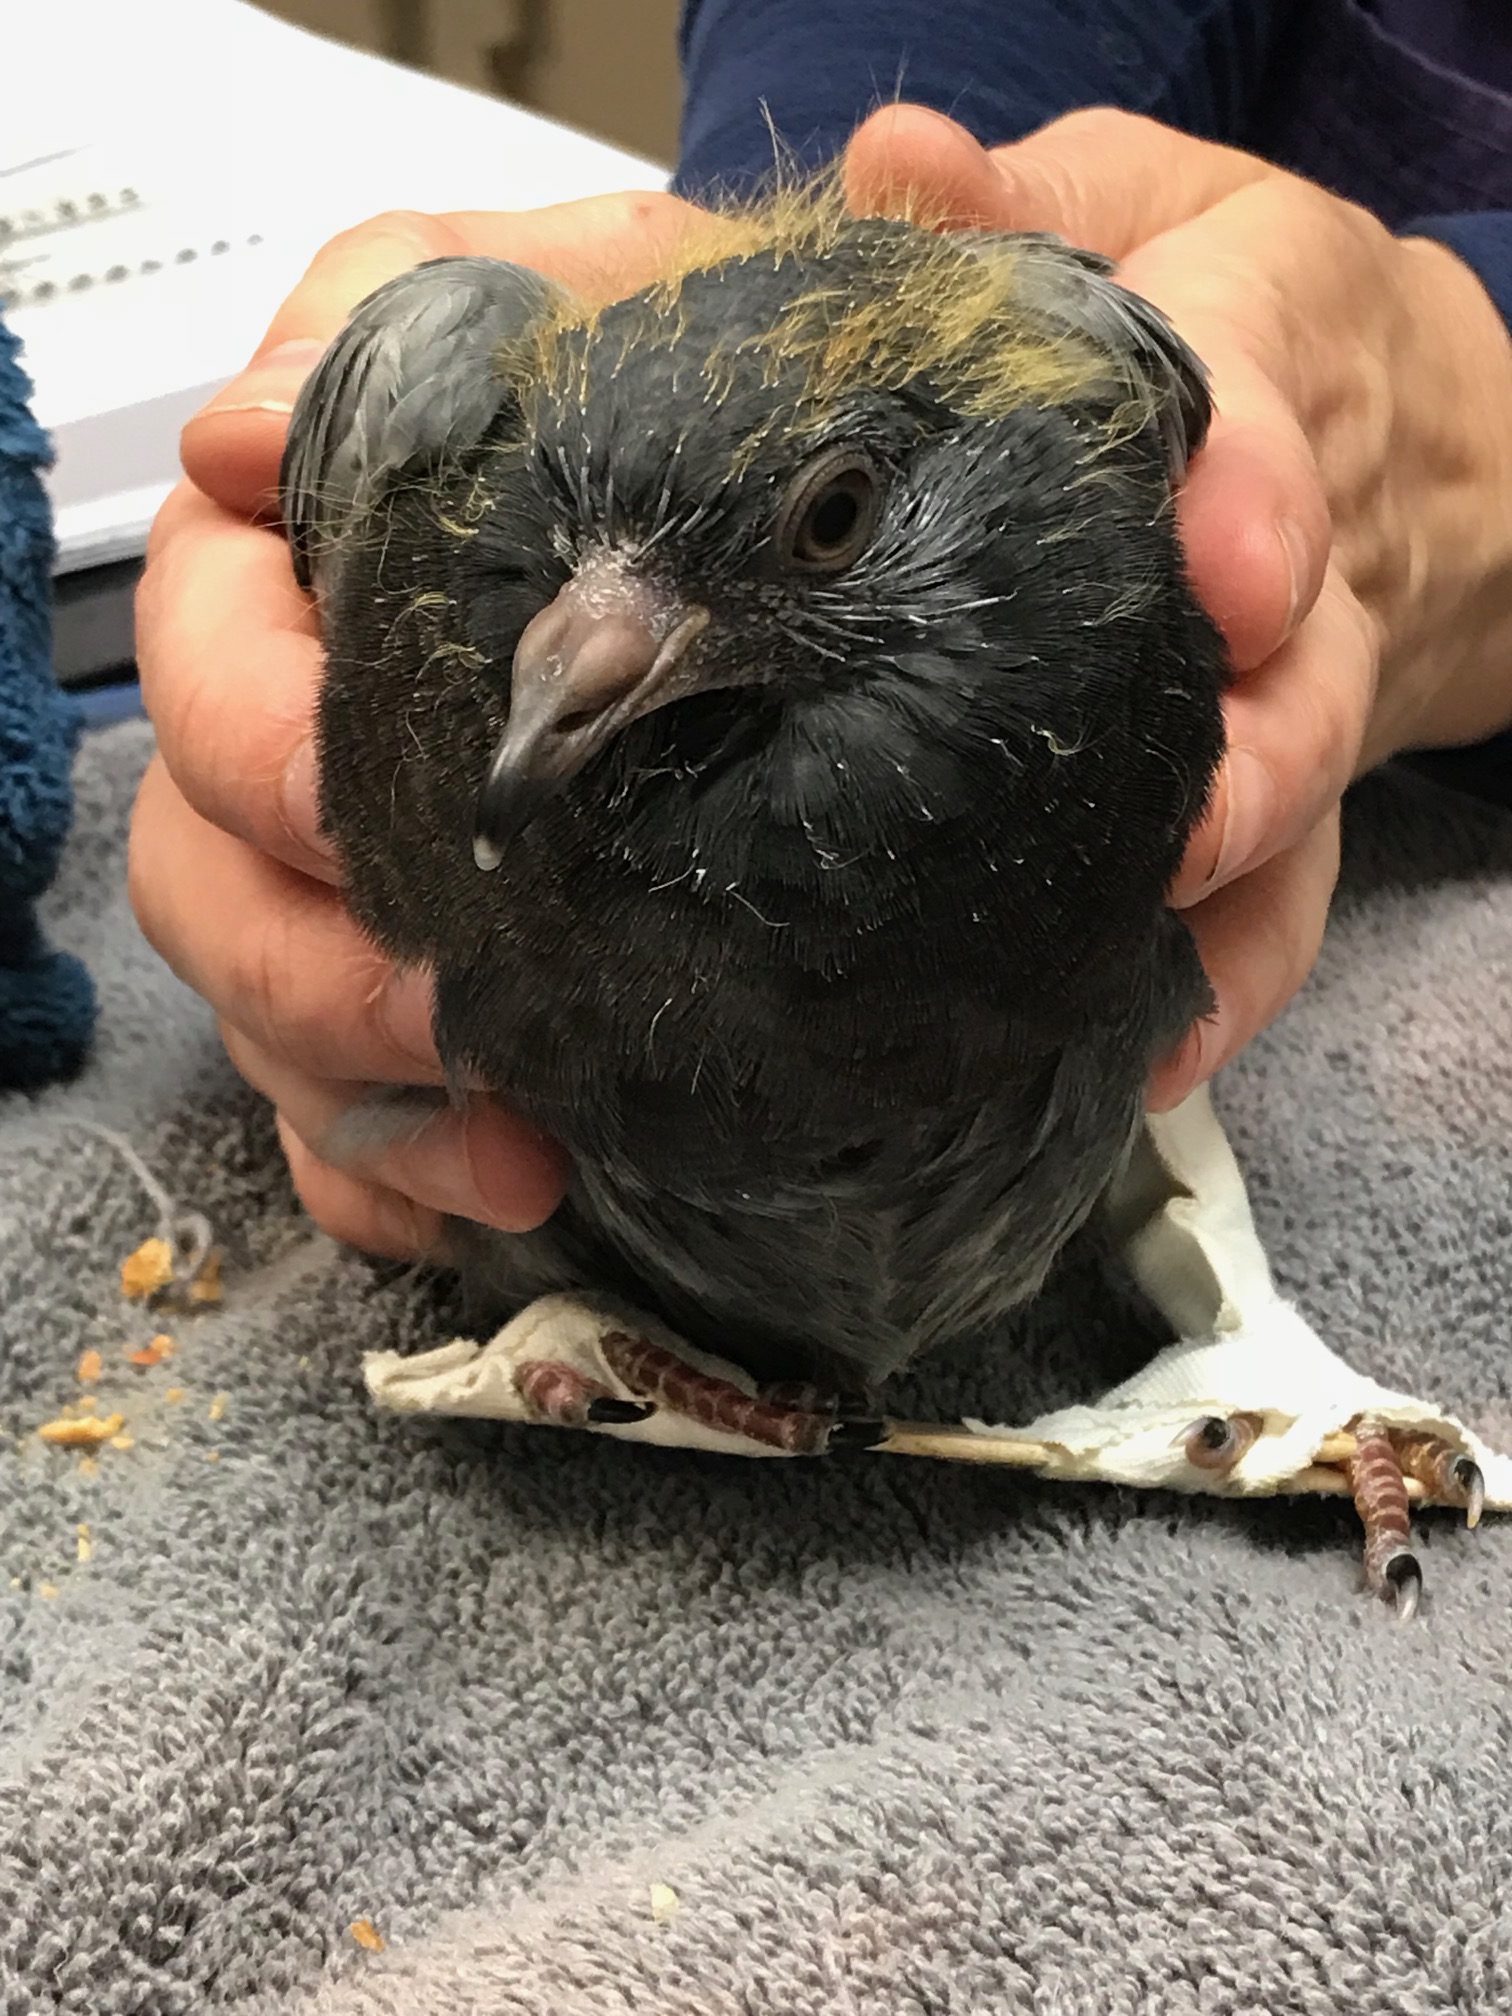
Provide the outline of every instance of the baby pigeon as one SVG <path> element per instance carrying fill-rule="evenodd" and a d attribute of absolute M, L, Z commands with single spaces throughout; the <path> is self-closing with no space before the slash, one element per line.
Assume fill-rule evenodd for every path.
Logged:
<path fill-rule="evenodd" d="M 1164 899 L 1221 757 L 1225 653 L 1184 574 L 1172 496 L 1210 421 L 1204 370 L 1155 309 L 1117 285 L 1107 261 L 1044 236 L 941 231 L 848 217 L 832 199 L 794 195 L 711 221 L 655 285 L 607 307 L 586 307 L 532 272 L 480 258 L 440 259 L 393 280 L 358 307 L 299 398 L 283 470 L 283 512 L 300 580 L 319 594 L 328 658 L 319 719 L 322 809 L 357 917 L 397 960 L 435 969 L 437 1042 L 449 1072 L 481 1080 L 570 1150 L 570 1195 L 544 1228 L 518 1236 L 457 1227 L 460 1261 L 500 1316 L 553 1289 L 600 1289 L 627 1296 L 763 1381 L 815 1379 L 867 1393 L 923 1349 L 981 1333 L 1031 1295 L 1125 1164 L 1152 1064 L 1210 1004 L 1194 941 Z"/>

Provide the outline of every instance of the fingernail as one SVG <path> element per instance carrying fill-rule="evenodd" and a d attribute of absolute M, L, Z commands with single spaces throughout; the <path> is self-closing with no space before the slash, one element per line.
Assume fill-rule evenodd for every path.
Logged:
<path fill-rule="evenodd" d="M 1284 518 L 1277 527 L 1277 533 L 1287 567 L 1290 587 L 1290 599 L 1286 630 L 1290 636 L 1302 612 L 1303 599 L 1310 581 L 1311 567 L 1309 543 L 1300 522 Z"/>
<path fill-rule="evenodd" d="M 1226 757 L 1227 811 L 1224 832 L 1213 874 L 1207 886 L 1210 891 L 1220 888 L 1250 867 L 1272 829 L 1277 806 L 1276 787 L 1269 768 L 1252 752 L 1242 748 L 1231 748 Z"/>
<path fill-rule="evenodd" d="M 294 843 L 327 864 L 334 859 L 333 849 L 320 830 L 318 806 L 318 764 L 313 738 L 306 737 L 296 748 L 285 767 L 281 783 L 281 813 L 286 828 Z"/>
<path fill-rule="evenodd" d="M 251 411 L 291 414 L 301 383 L 322 356 L 327 346 L 317 339 L 292 339 L 262 354 L 206 404 L 199 416 Z"/>

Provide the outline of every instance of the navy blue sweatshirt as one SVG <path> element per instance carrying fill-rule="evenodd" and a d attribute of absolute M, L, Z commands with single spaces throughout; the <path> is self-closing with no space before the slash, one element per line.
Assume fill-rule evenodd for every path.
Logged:
<path fill-rule="evenodd" d="M 1195 135 L 1242 146 L 1369 207 L 1396 231 L 1438 238 L 1471 265 L 1512 327 L 1512 93 L 1505 88 L 1512 51 L 1506 0 L 1356 0 L 685 0 L 681 42 L 686 90 L 678 189 L 693 196 L 748 189 L 772 168 L 767 118 L 800 159 L 814 166 L 835 154 L 868 111 L 898 96 L 951 114 L 987 145 L 1011 141 L 1076 107 L 1106 103 L 1147 114 Z M 1512 801 L 1512 734 L 1465 758 L 1457 774 Z"/>

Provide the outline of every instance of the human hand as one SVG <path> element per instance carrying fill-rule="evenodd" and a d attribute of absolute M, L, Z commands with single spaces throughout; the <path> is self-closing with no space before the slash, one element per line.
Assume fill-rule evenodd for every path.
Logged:
<path fill-rule="evenodd" d="M 1338 867 L 1338 800 L 1351 779 L 1401 749 L 1473 742 L 1512 721 L 1512 340 L 1479 280 L 1453 253 L 1430 241 L 1397 239 L 1366 212 L 1252 157 L 1107 108 L 1075 113 L 1014 145 L 986 151 L 952 120 L 905 105 L 877 113 L 853 139 L 845 165 L 854 207 L 884 214 L 906 193 L 939 222 L 1051 231 L 1119 260 L 1122 281 L 1163 309 L 1211 371 L 1218 415 L 1178 502 L 1193 587 L 1223 632 L 1237 677 L 1225 704 L 1228 750 L 1210 811 L 1192 841 L 1171 898 L 1187 914 L 1217 996 L 1217 1009 L 1156 1072 L 1149 1099 L 1155 1111 L 1176 1104 L 1279 1012 L 1314 963 Z"/>
<path fill-rule="evenodd" d="M 159 739 L 134 812 L 130 861 L 131 897 L 146 935 L 175 971 L 215 1006 L 232 1062 L 277 1107 L 279 1131 L 302 1202 L 325 1231 L 370 1252 L 406 1256 L 438 1250 L 445 1213 L 519 1230 L 544 1220 L 561 1196 L 565 1173 L 561 1153 L 514 1114 L 474 1093 L 462 1109 L 443 1108 L 417 1138 L 383 1141 L 346 1123 L 375 1084 L 440 1085 L 428 975 L 397 973 L 346 912 L 337 866 L 317 826 L 313 719 L 322 666 L 317 609 L 296 587 L 283 534 L 263 522 L 275 517 L 278 470 L 289 415 L 300 384 L 357 301 L 392 276 L 427 258 L 470 252 L 511 259 L 549 273 L 584 295 L 607 299 L 643 284 L 696 212 L 668 196 L 607 197 L 525 213 L 392 214 L 334 239 L 279 311 L 253 361 L 184 431 L 186 477 L 156 520 L 138 600 L 138 650 L 144 697 Z M 331 1145 L 367 1135 L 355 1154 Z"/>

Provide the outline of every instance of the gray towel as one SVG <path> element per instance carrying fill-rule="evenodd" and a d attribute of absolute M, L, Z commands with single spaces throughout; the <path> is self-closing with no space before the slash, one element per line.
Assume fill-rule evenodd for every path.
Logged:
<path fill-rule="evenodd" d="M 296 1213 L 266 1118 L 221 1062 L 207 1010 L 171 980 L 133 931 L 122 888 L 122 829 L 148 740 L 133 726 L 91 740 L 79 762 L 79 825 L 48 915 L 57 943 L 90 956 L 104 999 L 98 1052 L 77 1084 L 0 1107 L 0 2013 L 262 2016 L 829 2016 L 1293 2016 L 1494 2016 L 1512 2004 L 1512 1529 L 1433 1515 L 1420 1522 L 1429 1600 L 1411 1629 L 1358 1593 L 1353 1512 L 1336 1502 L 1232 1504 L 1050 1485 L 878 1456 L 762 1464 L 641 1451 L 545 1431 L 374 1418 L 360 1388 L 359 1353 L 439 1342 L 453 1316 L 441 1287 L 332 1249 Z M 1362 1370 L 1440 1397 L 1489 1438 L 1512 1439 L 1512 818 L 1402 777 L 1371 781 L 1353 803 L 1344 891 L 1316 981 L 1219 1089 L 1282 1283 Z M 901 1401 L 921 1414 L 973 1406 L 1012 1417 L 1099 1388 L 1147 1354 L 1156 1336 L 1117 1282 L 1073 1272 L 991 1360 L 931 1367 Z M 210 1213 L 228 1248 L 226 1310 L 161 1326 L 119 1298 L 116 1269 L 156 1216 L 120 1159 L 76 1118 L 122 1130 L 184 1203 Z M 104 1354 L 100 1407 L 121 1406 L 134 1446 L 100 1451 L 96 1476 L 31 1432 L 67 1399 L 86 1348 Z M 120 1356 L 163 1326 L 179 1340 L 170 1362 L 139 1372 Z M 366 1918 L 388 1944 L 368 1952 L 348 1928 Z"/>

